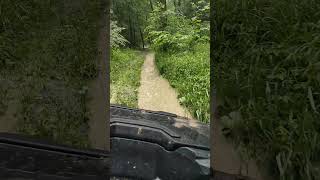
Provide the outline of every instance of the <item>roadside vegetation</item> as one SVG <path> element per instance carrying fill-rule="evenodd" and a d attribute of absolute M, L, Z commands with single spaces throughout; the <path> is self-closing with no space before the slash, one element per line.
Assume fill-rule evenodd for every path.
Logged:
<path fill-rule="evenodd" d="M 246 149 L 246 153 L 268 167 L 270 174 L 275 175 L 274 179 L 289 180 L 313 180 L 320 179 L 320 64 L 320 1 L 310 0 L 299 1 L 295 0 L 289 1 L 255 1 L 251 0 L 229 1 L 217 0 L 216 5 L 216 15 L 214 25 L 216 30 L 216 34 L 213 51 L 215 74 L 214 80 L 216 85 L 219 101 L 219 111 L 227 133 L 241 147 Z"/>
<path fill-rule="evenodd" d="M 209 49 L 209 44 L 197 44 L 192 51 L 184 52 L 167 53 L 161 52 L 156 53 L 156 62 L 160 72 L 166 79 L 168 79 L 172 87 L 176 89 L 179 93 L 179 102 L 187 108 L 191 112 L 193 117 L 203 122 L 209 123 L 210 114 L 209 109 L 210 74 Z"/>
<path fill-rule="evenodd" d="M 112 49 L 111 59 L 111 67 L 110 76 L 111 80 L 110 87 L 111 91 L 110 95 L 110 99 L 111 103 L 137 108 L 138 106 L 138 89 L 140 85 L 140 74 L 142 65 L 144 61 L 144 57 L 141 52 L 129 49 Z"/>
<path fill-rule="evenodd" d="M 156 62 L 160 72 L 179 93 L 179 100 L 182 105 L 186 107 L 195 118 L 208 124 L 210 115 L 209 108 L 210 75 L 209 38 L 209 1 L 185 1 L 179 6 L 172 1 L 166 5 L 159 3 L 153 6 L 153 10 L 150 15 L 146 29 L 147 37 L 151 44 L 152 49 L 156 52 Z"/>
<path fill-rule="evenodd" d="M 0 5 L 0 100 L 0 117 L 2 122 L 12 116 L 10 120 L 15 121 L 16 127 L 14 131 L 25 134 L 52 140 L 59 143 L 82 147 L 88 146 L 88 113 L 85 105 L 86 101 L 87 83 L 96 77 L 97 39 L 101 14 L 101 5 L 99 0 L 67 1 L 55 1 L 33 0 L 28 1 L 14 0 L 1 0 Z"/>
<path fill-rule="evenodd" d="M 111 11 L 112 18 L 111 21 L 111 45 L 110 80 L 110 87 L 111 91 L 110 96 L 110 103 L 117 104 L 135 108 L 138 108 L 138 89 L 140 85 L 140 76 L 141 70 L 144 60 L 144 56 L 143 52 L 139 51 L 139 42 L 131 33 L 127 34 L 127 27 L 130 30 L 134 29 L 126 25 L 127 16 L 123 15 L 121 11 L 116 11 L 125 8 L 129 8 L 129 11 L 135 11 L 134 7 L 128 7 L 125 1 L 114 1 Z M 132 2 L 132 3 L 140 5 L 137 0 L 137 2 Z M 133 25 L 130 21 L 128 25 Z M 119 23 L 124 26 L 125 27 L 120 26 Z"/>

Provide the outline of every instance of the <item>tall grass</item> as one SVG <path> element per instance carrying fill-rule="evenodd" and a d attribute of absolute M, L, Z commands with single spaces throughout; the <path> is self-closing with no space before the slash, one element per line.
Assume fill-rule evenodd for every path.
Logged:
<path fill-rule="evenodd" d="M 96 76 L 96 67 L 98 26 L 102 9 L 98 0 L 67 1 L 45 0 L 1 0 L 0 5 L 0 106 L 0 118 L 10 108 L 10 104 L 15 103 L 17 125 L 16 130 L 22 133 L 43 138 L 48 138 L 60 143 L 78 146 L 88 146 L 87 129 L 88 113 L 85 106 L 86 98 L 87 82 Z"/>
<path fill-rule="evenodd" d="M 160 72 L 164 77 L 168 79 L 171 85 L 176 88 L 179 94 L 179 99 L 180 103 L 186 107 L 194 117 L 203 122 L 209 123 L 209 87 L 210 75 L 209 44 L 198 44 L 191 50 L 186 51 L 162 52 L 160 51 L 156 53 L 156 62 Z"/>
<path fill-rule="evenodd" d="M 314 0 L 284 0 L 280 1 L 274 0 L 251 0 L 229 1 L 218 0 L 215 25 L 217 29 L 216 40 L 213 51 L 215 71 L 215 81 L 220 102 L 220 115 L 227 115 L 235 110 L 241 113 L 241 120 L 227 118 L 232 137 L 238 142 L 250 150 L 250 154 L 261 162 L 267 163 L 271 174 L 275 174 L 275 179 L 287 180 L 314 179 L 320 179 L 319 165 L 320 159 L 320 54 L 320 1 Z"/>
<path fill-rule="evenodd" d="M 141 52 L 129 49 L 124 49 L 112 48 L 111 61 L 110 75 L 111 83 L 110 85 L 111 89 L 111 93 L 110 99 L 112 103 L 123 105 L 136 108 L 138 107 L 138 89 L 140 85 L 140 74 L 143 62 L 144 62 L 144 58 Z"/>

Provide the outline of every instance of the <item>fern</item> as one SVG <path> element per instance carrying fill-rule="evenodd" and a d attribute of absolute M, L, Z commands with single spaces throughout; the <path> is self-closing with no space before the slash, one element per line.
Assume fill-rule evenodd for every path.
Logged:
<path fill-rule="evenodd" d="M 118 26 L 116 21 L 111 21 L 110 25 L 111 29 L 111 33 L 110 40 L 111 47 L 113 47 L 117 48 L 121 46 L 125 46 L 128 43 L 130 43 L 124 38 L 125 37 L 121 35 L 121 32 L 126 28 L 120 27 Z"/>

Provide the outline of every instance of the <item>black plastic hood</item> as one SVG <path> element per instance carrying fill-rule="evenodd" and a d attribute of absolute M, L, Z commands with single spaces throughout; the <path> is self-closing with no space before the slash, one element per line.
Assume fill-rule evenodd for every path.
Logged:
<path fill-rule="evenodd" d="M 163 179 L 167 180 L 209 179 L 210 171 L 210 156 L 209 125 L 175 115 L 170 113 L 151 111 L 140 109 L 129 108 L 116 105 L 111 105 L 111 119 L 110 123 L 111 137 L 111 143 L 112 163 L 111 171 L 112 175 L 119 177 L 126 177 L 132 179 Z"/>
<path fill-rule="evenodd" d="M 108 152 L 97 150 L 82 150 L 43 141 L 36 140 L 35 138 L 18 135 L 14 134 L 0 133 L 0 179 L 5 180 L 73 180 L 77 179 L 82 180 L 96 180 L 109 179 L 110 156 Z"/>

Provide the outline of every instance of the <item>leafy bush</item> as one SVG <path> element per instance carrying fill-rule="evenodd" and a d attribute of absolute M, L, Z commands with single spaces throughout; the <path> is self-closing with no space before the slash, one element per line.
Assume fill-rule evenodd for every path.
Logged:
<path fill-rule="evenodd" d="M 198 42 L 208 42 L 209 40 L 208 34 L 209 30 L 209 23 L 204 23 L 196 17 L 192 19 L 188 19 L 183 15 L 177 12 L 170 10 L 163 11 L 162 5 L 158 4 L 153 11 L 152 11 L 148 20 L 148 25 L 145 30 L 147 34 L 147 37 L 150 41 L 152 46 L 155 50 L 162 51 L 177 51 L 189 49 Z"/>
<path fill-rule="evenodd" d="M 110 75 L 111 83 L 110 85 L 111 89 L 111 94 L 110 98 L 112 103 L 123 105 L 130 107 L 138 107 L 138 89 L 140 85 L 140 74 L 142 65 L 144 61 L 144 57 L 138 52 L 133 50 L 127 49 L 122 49 L 112 48 L 111 61 Z"/>
<path fill-rule="evenodd" d="M 198 17 L 202 20 L 205 20 L 210 21 L 210 3 L 209 5 L 210 0 L 181 0 L 183 1 L 178 1 L 178 3 L 176 3 L 176 9 L 179 13 L 183 14 L 189 19 L 190 19 L 197 16 Z"/>
<path fill-rule="evenodd" d="M 308 180 L 320 178 L 319 168 L 317 164 L 320 160 L 320 125 L 319 121 L 320 99 L 320 23 L 320 1 L 307 0 L 301 1 L 294 0 L 290 1 L 255 1 L 251 0 L 233 1 L 218 0 L 217 5 L 216 23 L 217 31 L 213 54 L 215 62 L 215 81 L 218 95 L 221 100 L 220 113 L 227 116 L 230 112 L 240 112 L 242 118 L 236 125 L 231 127 L 231 134 L 235 141 L 243 144 L 250 150 L 252 155 L 262 162 L 269 162 L 271 174 L 277 174 L 278 178 L 283 180 L 296 179 L 304 179 Z M 234 121 L 231 117 L 230 121 Z"/>
<path fill-rule="evenodd" d="M 121 34 L 121 32 L 126 28 L 123 28 L 118 26 L 116 21 L 111 21 L 110 28 L 111 28 L 110 43 L 111 47 L 114 48 L 119 48 L 121 46 L 125 46 L 128 42 Z"/>
<path fill-rule="evenodd" d="M 170 51 L 168 50 L 174 51 L 186 49 L 192 46 L 191 44 L 194 42 L 194 37 L 190 35 L 183 35 L 179 33 L 177 33 L 173 35 L 168 32 L 164 31 L 152 31 L 154 32 L 150 32 L 149 37 L 152 38 L 152 42 L 151 40 L 152 46 L 153 48 L 159 51 Z"/>

